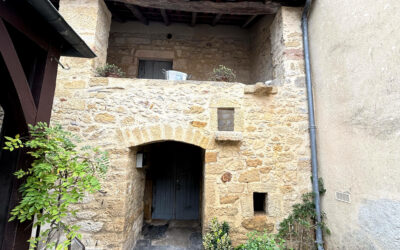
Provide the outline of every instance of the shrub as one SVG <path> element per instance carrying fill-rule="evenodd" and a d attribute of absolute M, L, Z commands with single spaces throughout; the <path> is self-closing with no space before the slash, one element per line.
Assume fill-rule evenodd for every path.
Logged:
<path fill-rule="evenodd" d="M 113 64 L 108 64 L 107 62 L 107 64 L 101 67 L 97 67 L 95 71 L 97 77 L 123 77 L 125 74 L 120 67 L 117 66 Z"/>
<path fill-rule="evenodd" d="M 233 249 L 231 245 L 231 241 L 229 235 L 229 225 L 225 222 L 224 221 L 221 225 L 216 218 L 213 218 L 211 222 L 209 227 L 209 231 L 203 238 L 203 245 L 205 250 L 229 250 Z"/>
<path fill-rule="evenodd" d="M 293 205 L 293 209 L 291 214 L 280 223 L 279 228 L 278 236 L 286 239 L 287 246 L 292 247 L 298 249 L 313 249 L 316 247 L 315 242 L 314 230 L 317 225 L 316 218 L 316 214 L 314 200 L 314 193 L 310 192 L 302 195 L 302 203 L 300 203 Z M 323 221 L 325 214 L 321 211 L 321 219 L 322 221 L 320 225 L 322 229 L 325 233 L 330 234 L 330 230 L 328 229 Z M 319 192 L 321 196 L 327 191 L 324 188 L 323 182 L 321 178 L 319 180 Z"/>
<path fill-rule="evenodd" d="M 18 170 L 13 174 L 19 179 L 25 179 L 19 190 L 22 194 L 22 200 L 11 212 L 10 221 L 15 220 L 22 222 L 35 218 L 34 227 L 41 226 L 42 230 L 39 237 L 30 238 L 30 249 L 34 249 L 38 244 L 45 245 L 45 249 L 66 249 L 70 244 L 72 239 L 80 236 L 77 232 L 78 226 L 67 224 L 64 219 L 69 215 L 75 216 L 76 211 L 69 206 L 82 201 L 86 193 L 92 193 L 100 190 L 100 183 L 97 177 L 103 177 L 108 167 L 108 155 L 96 148 L 86 147 L 78 149 L 75 144 L 79 140 L 69 132 L 65 131 L 59 126 L 48 127 L 46 123 L 39 123 L 35 126 L 29 125 L 29 137 L 20 139 L 19 134 L 13 138 L 7 136 L 4 149 L 11 151 L 20 148 L 26 148 L 27 153 L 32 157 L 31 167 L 26 170 Z M 67 238 L 63 242 L 62 237 Z"/>
<path fill-rule="evenodd" d="M 276 250 L 285 249 L 284 245 L 285 241 L 284 240 L 280 238 L 276 238 L 276 237 L 265 232 L 266 233 L 256 232 L 252 232 L 248 234 L 247 233 L 248 238 L 247 242 L 234 249 L 239 250 Z"/>
<path fill-rule="evenodd" d="M 213 72 L 211 76 L 211 80 L 216 81 L 233 82 L 236 80 L 236 76 L 235 72 L 231 69 L 223 65 L 219 65 L 218 67 L 213 69 Z"/>

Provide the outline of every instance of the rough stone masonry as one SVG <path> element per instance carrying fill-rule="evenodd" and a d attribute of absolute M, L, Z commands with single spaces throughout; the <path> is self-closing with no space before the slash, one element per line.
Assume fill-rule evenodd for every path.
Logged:
<path fill-rule="evenodd" d="M 96 65 L 104 64 L 107 57 L 108 36 L 111 16 L 103 1 L 94 0 L 83 1 L 62 0 L 60 10 L 63 15 L 91 46 L 99 56 L 96 60 L 65 58 L 60 59 L 71 66 L 71 71 L 60 70 L 51 122 L 57 122 L 84 138 L 84 143 L 99 146 L 110 152 L 111 166 L 103 183 L 104 193 L 88 196 L 82 204 L 77 205 L 80 211 L 72 221 L 81 227 L 84 243 L 88 249 L 132 249 L 139 235 L 143 221 L 144 172 L 135 167 L 137 146 L 158 141 L 172 140 L 192 144 L 203 148 L 205 152 L 201 221 L 204 231 L 213 216 L 226 221 L 231 225 L 231 237 L 235 245 L 245 240 L 247 232 L 255 230 L 274 232 L 282 219 L 289 214 L 292 205 L 301 200 L 301 194 L 311 191 L 306 96 L 304 81 L 300 20 L 301 10 L 296 8 L 281 8 L 270 27 L 271 61 L 275 87 L 266 91 L 264 84 L 250 85 L 235 83 L 200 81 L 176 81 L 93 77 L 93 70 Z M 235 113 L 234 131 L 218 135 L 217 108 L 233 108 Z M 255 214 L 253 207 L 253 192 L 263 192 L 268 194 L 267 213 Z"/>

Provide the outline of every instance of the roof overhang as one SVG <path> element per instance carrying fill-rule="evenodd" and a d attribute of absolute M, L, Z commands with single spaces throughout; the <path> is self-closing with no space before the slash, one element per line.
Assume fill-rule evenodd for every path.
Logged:
<path fill-rule="evenodd" d="M 97 56 L 89 47 L 85 42 L 72 28 L 65 20 L 58 11 L 52 4 L 49 0 L 26 0 L 38 13 L 44 20 L 46 22 L 60 35 L 64 42 L 61 52 L 61 55 L 66 56 L 76 57 L 93 58 Z"/>

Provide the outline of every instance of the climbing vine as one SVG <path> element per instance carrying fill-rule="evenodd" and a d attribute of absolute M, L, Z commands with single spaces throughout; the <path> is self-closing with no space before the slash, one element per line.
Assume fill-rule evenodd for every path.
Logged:
<path fill-rule="evenodd" d="M 19 179 L 24 178 L 24 182 L 21 186 L 22 200 L 11 212 L 10 221 L 17 220 L 21 222 L 35 219 L 34 227 L 39 226 L 43 229 L 38 237 L 34 237 L 29 240 L 31 250 L 39 244 L 48 249 L 66 249 L 70 244 L 72 239 L 76 237 L 80 238 L 78 231 L 79 227 L 65 222 L 64 218 L 70 215 L 74 216 L 76 212 L 70 205 L 82 201 L 86 193 L 93 193 L 101 189 L 98 177 L 103 177 L 108 167 L 109 161 L 106 153 L 96 148 L 88 147 L 78 148 L 76 144 L 80 139 L 58 126 L 48 127 L 46 123 L 39 123 L 35 126 L 29 125 L 29 136 L 21 139 L 18 134 L 13 138 L 5 136 L 6 140 L 4 149 L 11 151 L 21 148 L 26 148 L 33 160 L 30 168 L 26 170 L 19 170 L 13 174 Z"/>
<path fill-rule="evenodd" d="M 302 203 L 300 203 L 293 205 L 293 209 L 291 214 L 280 223 L 279 228 L 278 237 L 286 239 L 286 246 L 290 248 L 297 249 L 312 249 L 316 248 L 314 234 L 314 230 L 317 226 L 316 218 L 316 214 L 314 200 L 314 192 L 310 192 L 302 195 Z M 320 226 L 325 233 L 330 234 L 330 231 L 327 227 L 323 220 L 324 217 L 325 219 L 325 215 L 322 211 L 321 216 L 321 222 Z M 327 191 L 324 187 L 323 181 L 321 178 L 318 180 L 319 184 L 319 192 L 321 196 Z"/>

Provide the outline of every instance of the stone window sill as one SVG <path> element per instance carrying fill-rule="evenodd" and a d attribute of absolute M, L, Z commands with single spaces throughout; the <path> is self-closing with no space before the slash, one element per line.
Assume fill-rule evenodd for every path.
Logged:
<path fill-rule="evenodd" d="M 230 131 L 219 131 L 215 132 L 215 140 L 218 141 L 225 141 L 238 142 L 243 140 L 243 137 L 242 132 Z"/>
<path fill-rule="evenodd" d="M 249 85 L 245 86 L 244 94 L 251 94 L 255 95 L 264 96 L 268 95 L 277 94 L 277 87 L 272 85 L 266 85 L 265 83 L 259 82 L 253 85 Z M 271 84 L 270 82 L 269 84 Z"/>

